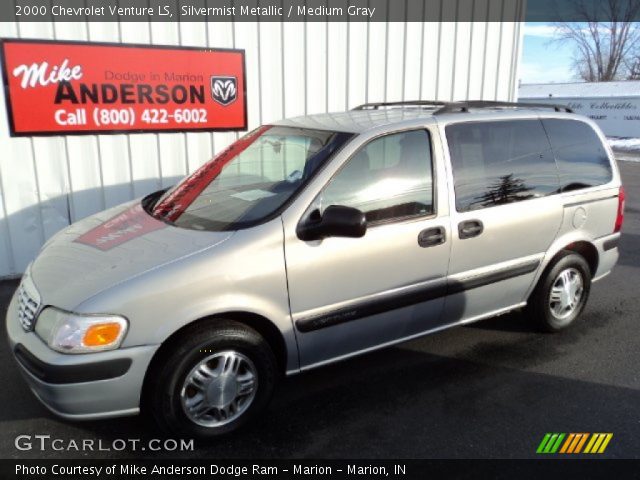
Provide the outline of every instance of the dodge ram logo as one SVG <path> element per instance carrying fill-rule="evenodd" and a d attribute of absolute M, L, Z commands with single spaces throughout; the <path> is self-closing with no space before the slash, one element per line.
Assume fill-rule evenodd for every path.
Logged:
<path fill-rule="evenodd" d="M 234 102 L 237 97 L 237 81 L 236 77 L 224 76 L 211 76 L 211 93 L 213 100 L 222 105 L 226 106 Z"/>

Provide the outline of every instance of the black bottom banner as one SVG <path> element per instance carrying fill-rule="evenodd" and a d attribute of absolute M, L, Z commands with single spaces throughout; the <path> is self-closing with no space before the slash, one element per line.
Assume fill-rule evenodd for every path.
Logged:
<path fill-rule="evenodd" d="M 89 460 L 85 459 L 71 460 L 0 460 L 0 479 L 62 479 L 66 480 L 97 479 L 188 479 L 199 480 L 245 478 L 283 479 L 320 478 L 332 479 L 379 478 L 412 479 L 441 478 L 480 479 L 571 478 L 616 478 L 640 478 L 640 460 L 602 460 L 575 459 L 490 460 L 263 460 L 172 460 L 168 459 L 148 460 Z"/>

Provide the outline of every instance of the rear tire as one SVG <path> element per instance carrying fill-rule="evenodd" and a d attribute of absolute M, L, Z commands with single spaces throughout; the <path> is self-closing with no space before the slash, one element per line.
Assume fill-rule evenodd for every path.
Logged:
<path fill-rule="evenodd" d="M 556 332 L 566 329 L 580 316 L 587 302 L 590 291 L 591 281 L 591 272 L 588 264 L 582 256 L 571 251 L 562 251 L 552 266 L 547 268 L 529 299 L 525 312 L 528 318 L 541 330 L 547 332 Z"/>
<path fill-rule="evenodd" d="M 266 407 L 273 393 L 278 375 L 275 355 L 264 338 L 254 330 L 238 322 L 219 319 L 213 319 L 201 322 L 183 332 L 177 340 L 172 343 L 172 348 L 153 365 L 148 375 L 148 382 L 143 401 L 143 408 L 162 429 L 170 433 L 193 438 L 210 439 L 233 432 L 244 426 L 260 414 Z"/>

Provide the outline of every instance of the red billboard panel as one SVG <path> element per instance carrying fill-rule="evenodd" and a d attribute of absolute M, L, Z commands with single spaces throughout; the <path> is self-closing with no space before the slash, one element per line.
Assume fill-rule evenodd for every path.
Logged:
<path fill-rule="evenodd" d="M 2 43 L 3 75 L 11 135 L 26 135 L 141 132 L 155 131 L 242 130 L 247 127 L 246 89 L 244 51 L 144 45 L 5 39 Z"/>

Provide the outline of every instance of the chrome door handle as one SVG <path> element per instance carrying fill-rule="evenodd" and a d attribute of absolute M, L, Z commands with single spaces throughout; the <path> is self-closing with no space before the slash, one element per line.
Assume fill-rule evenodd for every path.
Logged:
<path fill-rule="evenodd" d="M 482 233 L 484 229 L 483 223 L 479 220 L 470 220 L 461 222 L 458 226 L 459 239 L 466 239 L 476 237 Z"/>
<path fill-rule="evenodd" d="M 418 243 L 420 247 L 425 248 L 440 245 L 446 242 L 446 233 L 444 227 L 435 227 L 433 228 L 429 228 L 421 231 L 418 236 Z"/>

